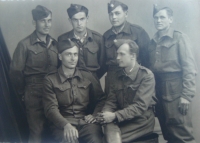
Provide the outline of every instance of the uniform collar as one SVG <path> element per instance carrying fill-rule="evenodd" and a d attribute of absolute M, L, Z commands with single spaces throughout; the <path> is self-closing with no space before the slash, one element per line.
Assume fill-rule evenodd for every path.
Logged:
<path fill-rule="evenodd" d="M 77 69 L 79 68 L 75 68 L 75 72 L 74 72 L 73 76 L 66 77 L 62 69 L 62 66 L 60 66 L 58 70 L 58 74 L 62 83 L 63 83 L 67 80 L 71 78 L 78 77 L 81 79 L 83 78 L 81 72 Z"/>
<path fill-rule="evenodd" d="M 91 30 L 87 28 L 86 30 L 87 30 L 86 34 L 87 32 L 86 38 L 87 40 L 92 42 L 93 40 L 93 35 Z M 69 34 L 69 37 L 66 38 L 69 39 L 67 38 L 73 39 L 77 39 L 74 34 L 74 30 L 71 30 Z"/>
<path fill-rule="evenodd" d="M 167 31 L 165 35 L 163 35 L 160 39 L 163 37 L 168 37 L 172 39 L 173 39 L 173 37 L 174 29 L 170 27 L 168 31 Z M 154 41 L 157 42 L 159 41 L 159 37 L 158 39 L 159 35 L 158 33 L 160 32 L 156 32 L 156 33 L 153 38 Z"/>
<path fill-rule="evenodd" d="M 118 32 L 115 31 L 113 26 L 112 28 L 111 28 L 106 35 L 106 38 L 109 38 L 110 36 L 115 35 L 121 33 L 131 34 L 130 25 L 130 23 L 126 21 L 123 26 L 121 30 Z"/>
<path fill-rule="evenodd" d="M 129 77 L 132 81 L 134 81 L 137 75 L 140 65 L 136 62 L 134 67 L 130 74 L 128 76 L 123 68 L 122 70 L 121 68 L 120 74 L 119 72 L 118 77 L 125 76 Z"/>
<path fill-rule="evenodd" d="M 31 35 L 30 41 L 31 39 L 31 44 L 34 45 L 36 43 L 45 43 L 39 39 L 36 33 L 36 29 Z M 48 42 L 47 48 L 51 43 L 55 44 L 55 41 L 57 40 L 53 39 L 48 33 L 47 38 L 47 44 Z"/>

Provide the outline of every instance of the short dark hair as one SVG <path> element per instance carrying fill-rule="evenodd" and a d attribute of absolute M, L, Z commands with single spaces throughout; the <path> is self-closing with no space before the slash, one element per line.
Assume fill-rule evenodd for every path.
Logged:
<path fill-rule="evenodd" d="M 172 17 L 173 15 L 173 10 L 172 9 L 168 7 L 163 7 L 165 8 L 162 8 L 158 11 L 162 10 L 166 10 L 167 13 L 169 17 Z"/>
<path fill-rule="evenodd" d="M 119 5 L 121 6 L 123 11 L 127 11 L 128 10 L 128 6 L 123 4 Z"/>
<path fill-rule="evenodd" d="M 137 44 L 133 41 L 133 42 L 124 43 L 124 44 L 128 44 L 129 46 L 129 50 L 130 54 L 136 54 L 137 58 L 139 53 L 139 48 Z"/>

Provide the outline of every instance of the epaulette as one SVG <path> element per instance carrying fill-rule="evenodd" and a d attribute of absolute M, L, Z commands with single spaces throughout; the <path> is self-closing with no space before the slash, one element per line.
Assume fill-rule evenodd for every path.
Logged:
<path fill-rule="evenodd" d="M 140 66 L 140 70 L 141 69 L 147 72 L 147 74 L 151 74 L 152 72 L 152 71 L 145 67 L 144 66 Z"/>
<path fill-rule="evenodd" d="M 92 72 L 87 69 L 83 67 L 76 67 L 78 70 L 87 72 L 91 73 Z"/>
<path fill-rule="evenodd" d="M 101 37 L 103 36 L 99 33 L 95 31 L 91 30 L 92 34 L 94 34 L 100 37 Z"/>
<path fill-rule="evenodd" d="M 140 26 L 135 24 L 130 23 L 130 26 L 133 27 L 140 29 L 144 29 Z"/>
<path fill-rule="evenodd" d="M 45 77 L 49 76 L 50 75 L 54 74 L 58 72 L 57 68 L 56 70 L 54 70 L 46 74 Z"/>

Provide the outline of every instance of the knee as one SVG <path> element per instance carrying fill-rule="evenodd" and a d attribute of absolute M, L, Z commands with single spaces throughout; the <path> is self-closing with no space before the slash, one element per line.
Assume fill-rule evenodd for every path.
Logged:
<path fill-rule="evenodd" d="M 122 142 L 121 139 L 121 134 L 120 130 L 118 126 L 113 124 L 109 124 L 105 126 L 104 127 L 104 136 L 107 143 L 121 143 Z"/>

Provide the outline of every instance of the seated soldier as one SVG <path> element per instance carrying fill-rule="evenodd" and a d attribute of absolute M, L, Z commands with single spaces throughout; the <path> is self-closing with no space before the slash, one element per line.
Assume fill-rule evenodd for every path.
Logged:
<path fill-rule="evenodd" d="M 115 44 L 118 48 L 117 53 L 117 60 L 119 64 L 120 69 L 115 72 L 113 83 L 115 83 L 111 87 L 111 91 L 108 96 L 104 106 L 101 113 L 98 114 L 97 120 L 103 124 L 104 124 L 104 132 L 107 143 L 113 143 L 130 142 L 142 136 L 147 135 L 153 132 L 155 121 L 154 117 L 154 113 L 151 106 L 155 105 L 155 82 L 153 73 L 145 67 L 139 65 L 136 60 L 138 53 L 138 47 L 136 43 L 131 40 L 119 39 L 120 40 L 115 40 Z"/>
<path fill-rule="evenodd" d="M 100 125 L 95 124 L 95 119 L 94 117 L 95 113 L 100 112 L 102 107 L 104 94 L 100 85 L 99 81 L 89 72 L 83 69 L 76 67 L 78 59 L 78 48 L 75 43 L 68 39 L 68 40 L 59 41 L 58 45 L 59 59 L 61 60 L 62 64 L 59 69 L 55 72 L 47 75 L 44 80 L 44 88 L 43 101 L 45 113 L 46 117 L 53 123 L 52 128 L 54 139 L 60 142 L 73 142 L 102 143 L 102 131 Z"/>

